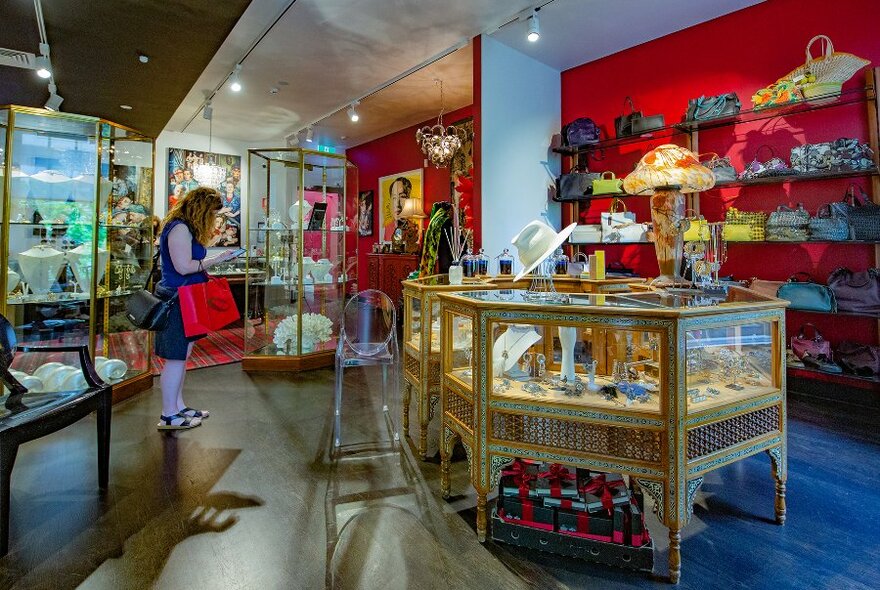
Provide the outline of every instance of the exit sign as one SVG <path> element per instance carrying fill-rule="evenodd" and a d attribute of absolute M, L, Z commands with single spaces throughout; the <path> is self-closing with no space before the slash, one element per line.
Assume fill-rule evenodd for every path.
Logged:
<path fill-rule="evenodd" d="M 331 146 L 327 146 L 321 145 L 319 144 L 317 147 L 317 151 L 327 153 L 335 153 L 335 147 Z"/>

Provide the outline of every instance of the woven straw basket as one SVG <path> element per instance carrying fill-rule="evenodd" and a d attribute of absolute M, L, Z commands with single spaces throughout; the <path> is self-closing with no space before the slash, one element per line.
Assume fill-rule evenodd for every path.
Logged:
<path fill-rule="evenodd" d="M 830 38 L 824 35 L 817 35 L 810 40 L 806 48 L 806 60 L 804 65 L 797 68 L 784 77 L 793 80 L 809 73 L 815 75 L 817 83 L 844 83 L 854 76 L 857 72 L 869 64 L 869 61 L 849 53 L 841 52 L 835 52 L 833 44 Z M 811 53 L 811 47 L 817 41 L 821 41 L 824 51 L 820 57 L 814 59 Z"/>

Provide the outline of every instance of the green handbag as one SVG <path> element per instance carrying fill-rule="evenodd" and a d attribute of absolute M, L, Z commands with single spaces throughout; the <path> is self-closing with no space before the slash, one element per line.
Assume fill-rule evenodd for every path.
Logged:
<path fill-rule="evenodd" d="M 592 195 L 609 194 L 617 194 L 623 192 L 623 183 L 622 179 L 617 179 L 612 171 L 604 171 L 600 177 L 592 181 Z M 610 174 L 610 178 L 605 177 Z"/>

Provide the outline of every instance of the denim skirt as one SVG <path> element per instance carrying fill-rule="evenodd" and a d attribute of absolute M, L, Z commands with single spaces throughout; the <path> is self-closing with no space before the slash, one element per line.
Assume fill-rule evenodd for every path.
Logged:
<path fill-rule="evenodd" d="M 204 337 L 204 335 L 189 337 L 185 336 L 181 310 L 179 302 L 176 298 L 169 311 L 168 321 L 163 329 L 155 332 L 154 337 L 154 352 L 156 356 L 168 360 L 187 360 L 188 344 Z M 176 289 L 173 289 L 157 286 L 154 294 L 165 301 L 176 295 Z"/>

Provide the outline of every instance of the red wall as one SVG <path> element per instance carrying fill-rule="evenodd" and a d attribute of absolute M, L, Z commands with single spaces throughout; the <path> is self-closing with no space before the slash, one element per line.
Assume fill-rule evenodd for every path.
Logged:
<path fill-rule="evenodd" d="M 374 235 L 370 237 L 360 237 L 358 244 L 358 273 L 359 289 L 367 289 L 367 254 L 371 252 L 373 244 L 379 240 L 379 207 L 378 178 L 399 172 L 423 168 L 423 188 L 425 213 L 429 215 L 432 203 L 451 199 L 449 168 L 438 169 L 429 164 L 427 168 L 423 167 L 425 157 L 416 143 L 415 134 L 418 128 L 436 123 L 436 118 L 411 127 L 348 149 L 346 153 L 349 159 L 357 165 L 359 191 L 374 190 Z M 451 124 L 472 116 L 472 107 L 468 106 L 444 115 L 444 124 Z M 423 220 L 423 230 L 428 220 Z M 475 221 L 476 226 L 479 222 L 478 216 Z"/>
<path fill-rule="evenodd" d="M 746 109 L 751 107 L 750 95 L 803 63 L 806 43 L 816 34 L 830 35 L 837 51 L 851 52 L 880 66 L 880 4 L 875 0 L 852 0 L 830 4 L 825 0 L 770 0 L 757 5 L 563 72 L 562 77 L 562 122 L 587 115 L 601 125 L 606 135 L 613 137 L 613 121 L 622 111 L 624 96 L 630 95 L 645 114 L 663 113 L 668 124 L 682 119 L 689 98 L 735 91 Z M 700 132 L 698 151 L 730 156 L 738 171 L 753 158 L 757 149 L 766 144 L 787 161 L 793 145 L 833 140 L 842 137 L 869 139 L 865 104 Z M 874 265 L 873 246 L 808 244 L 804 245 L 731 245 L 728 260 L 721 272 L 740 278 L 754 277 L 783 280 L 798 271 L 806 271 L 823 283 L 830 272 L 841 265 L 860 270 Z M 727 207 L 770 212 L 778 205 L 802 203 L 813 213 L 822 204 L 840 199 L 851 180 L 783 184 L 708 191 L 700 196 L 701 212 L 711 221 L 721 220 Z M 876 339 L 876 322 L 862 318 L 790 314 L 791 329 L 811 320 L 828 336 L 839 339 L 866 330 Z M 608 261 L 620 260 L 646 277 L 658 274 L 653 245 L 605 246 Z M 668 140 L 625 145 L 601 163 L 591 162 L 591 171 L 612 168 L 623 177 L 645 151 Z M 600 200 L 583 207 L 581 222 L 597 222 L 600 211 L 608 209 L 608 200 Z M 650 218 L 646 200 L 633 198 L 626 201 L 641 220 Z M 846 89 L 865 83 L 861 73 L 846 85 Z M 869 179 L 861 177 L 853 179 L 871 193 Z"/>

